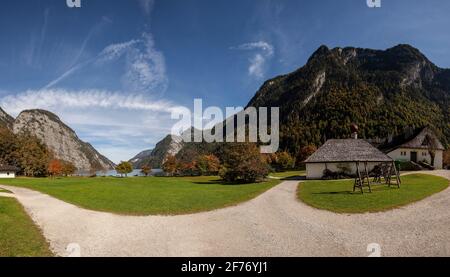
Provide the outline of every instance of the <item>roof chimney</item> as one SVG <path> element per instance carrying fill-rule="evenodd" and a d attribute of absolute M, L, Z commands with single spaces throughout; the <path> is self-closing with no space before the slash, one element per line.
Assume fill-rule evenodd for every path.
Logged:
<path fill-rule="evenodd" d="M 351 127 L 351 138 L 354 139 L 358 139 L 358 126 L 354 123 L 352 123 L 350 129 Z"/>

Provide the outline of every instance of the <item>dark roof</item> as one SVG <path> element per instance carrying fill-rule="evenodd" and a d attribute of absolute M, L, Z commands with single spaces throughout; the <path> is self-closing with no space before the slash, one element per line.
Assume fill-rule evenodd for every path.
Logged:
<path fill-rule="evenodd" d="M 392 159 L 366 141 L 359 139 L 330 139 L 305 161 L 305 163 L 342 162 L 354 162 L 358 161 L 365 162 L 363 161 L 374 162 L 390 162 Z"/>
<path fill-rule="evenodd" d="M 379 146 L 379 149 L 386 153 L 390 152 L 398 148 L 428 149 L 431 142 L 433 149 L 438 150 L 446 150 L 435 134 L 431 129 L 427 127 L 422 128 L 416 129 L 411 132 L 400 135 L 395 137 L 389 142 Z"/>
<path fill-rule="evenodd" d="M 8 165 L 0 164 L 0 171 L 4 171 L 17 172 L 19 169 L 17 167 Z"/>

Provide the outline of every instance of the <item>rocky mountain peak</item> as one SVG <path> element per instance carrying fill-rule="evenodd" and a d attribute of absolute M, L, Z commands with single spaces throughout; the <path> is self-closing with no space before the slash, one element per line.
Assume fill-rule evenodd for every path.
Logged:
<path fill-rule="evenodd" d="M 80 140 L 74 130 L 61 121 L 59 117 L 48 111 L 35 109 L 37 110 L 28 110 L 21 112 L 14 122 L 12 127 L 14 134 L 19 134 L 23 132 L 28 132 L 36 136 L 52 150 L 56 158 L 71 162 L 81 171 L 86 171 L 108 169 L 112 168 L 114 164 L 95 150 L 91 145 Z"/>
<path fill-rule="evenodd" d="M 14 118 L 12 117 L 8 114 L 0 107 L 0 128 L 3 127 L 10 129 L 12 129 L 13 121 L 14 123 Z"/>

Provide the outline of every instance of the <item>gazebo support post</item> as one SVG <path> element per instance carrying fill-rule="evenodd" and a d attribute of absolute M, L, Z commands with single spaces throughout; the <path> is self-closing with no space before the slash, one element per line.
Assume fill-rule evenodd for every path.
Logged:
<path fill-rule="evenodd" d="M 392 162 L 392 163 L 394 170 L 396 178 L 397 187 L 400 188 L 401 181 L 400 179 L 399 172 L 398 172 L 396 167 L 395 165 L 395 161 Z"/>
<path fill-rule="evenodd" d="M 363 179 L 361 178 L 361 174 L 359 168 L 359 163 L 360 162 L 356 161 L 356 175 L 354 187 L 354 192 L 355 190 L 355 188 L 358 187 L 360 188 L 362 194 L 364 193 L 363 190 Z"/>
<path fill-rule="evenodd" d="M 370 179 L 367 167 L 367 162 L 364 162 L 365 174 L 366 174 L 367 182 L 369 189 L 370 194 L 372 192 L 371 189 Z"/>

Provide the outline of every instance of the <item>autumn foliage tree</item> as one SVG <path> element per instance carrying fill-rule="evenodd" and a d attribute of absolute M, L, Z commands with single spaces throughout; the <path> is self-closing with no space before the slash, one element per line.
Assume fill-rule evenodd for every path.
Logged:
<path fill-rule="evenodd" d="M 222 179 L 228 182 L 244 182 L 248 183 L 262 180 L 269 174 L 269 168 L 267 163 L 261 154 L 259 149 L 255 143 L 230 143 L 225 146 L 223 157 L 223 165 L 219 173 Z"/>
<path fill-rule="evenodd" d="M 208 155 L 201 155 L 197 157 L 196 162 L 196 166 L 201 176 L 202 175 L 217 175 L 220 169 L 220 161 L 218 157 L 212 154 Z"/>
<path fill-rule="evenodd" d="M 144 165 L 143 167 L 142 165 L 141 172 L 141 173 L 147 177 L 152 171 L 152 168 L 148 165 Z"/>
<path fill-rule="evenodd" d="M 130 162 L 122 161 L 119 165 L 117 165 L 115 169 L 123 178 L 123 176 L 127 177 L 127 175 L 133 171 L 133 167 L 131 163 Z"/>
<path fill-rule="evenodd" d="M 75 165 L 73 163 L 65 161 L 62 161 L 62 175 L 67 176 L 65 177 L 70 176 L 76 173 L 77 169 Z"/>
<path fill-rule="evenodd" d="M 169 155 L 166 159 L 167 160 L 163 163 L 162 168 L 166 174 L 171 175 L 171 176 L 178 172 L 179 168 L 179 163 L 178 159 L 174 156 L 173 155 Z"/>
<path fill-rule="evenodd" d="M 309 145 L 301 148 L 297 156 L 297 163 L 300 163 L 304 161 L 308 158 L 315 152 L 317 151 L 317 147 L 313 145 Z"/>
<path fill-rule="evenodd" d="M 48 172 L 51 177 L 60 176 L 61 174 L 62 176 L 63 168 L 61 161 L 56 159 L 52 159 L 49 163 L 48 168 Z"/>

